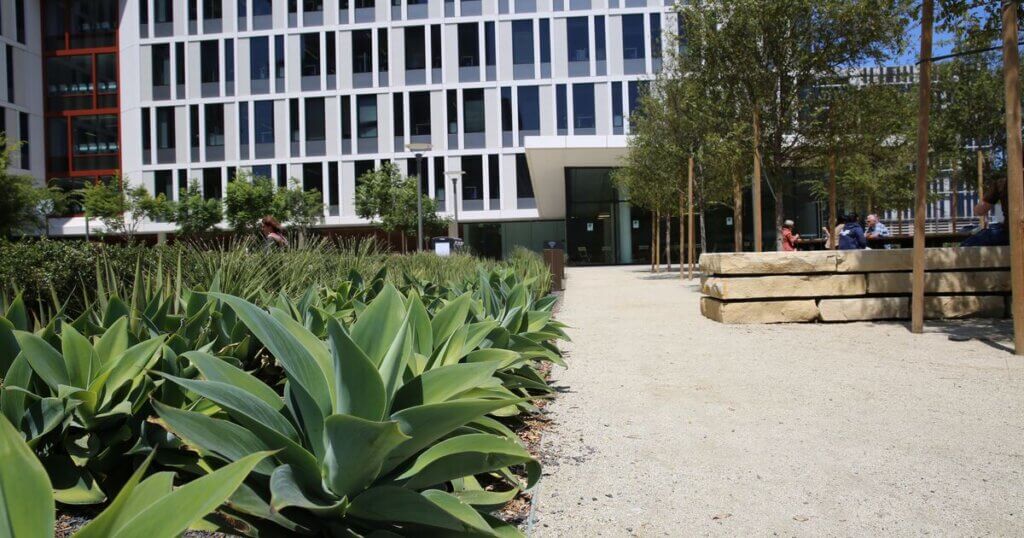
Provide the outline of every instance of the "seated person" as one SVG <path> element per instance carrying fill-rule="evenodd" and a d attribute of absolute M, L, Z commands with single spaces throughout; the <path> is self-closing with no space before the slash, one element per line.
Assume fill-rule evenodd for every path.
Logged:
<path fill-rule="evenodd" d="M 839 250 L 858 250 L 867 248 L 867 243 L 863 228 L 860 224 L 857 213 L 850 213 L 845 218 L 845 223 L 841 232 L 839 232 L 838 245 Z"/>
<path fill-rule="evenodd" d="M 988 227 L 978 231 L 963 241 L 960 246 L 997 246 L 1009 244 L 1009 233 L 1005 223 L 990 223 Z M 984 197 L 974 208 L 975 216 L 984 217 L 998 204 L 1001 206 L 1005 220 L 1008 214 L 1008 199 L 1006 178 L 998 180 L 986 193 Z"/>
<path fill-rule="evenodd" d="M 799 241 L 800 236 L 793 233 L 794 222 L 791 220 L 785 220 L 782 226 L 782 247 L 783 251 L 797 251 L 797 241 Z"/>

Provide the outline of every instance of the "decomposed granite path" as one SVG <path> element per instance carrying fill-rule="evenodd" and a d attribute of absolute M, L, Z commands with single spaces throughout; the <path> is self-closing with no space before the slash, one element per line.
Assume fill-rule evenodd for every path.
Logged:
<path fill-rule="evenodd" d="M 725 326 L 700 317 L 697 283 L 682 284 L 676 275 L 652 275 L 641 267 L 570 268 L 560 318 L 573 327 L 567 350 L 570 369 L 554 371 L 554 382 L 564 393 L 547 409 L 554 423 L 544 435 L 545 474 L 536 496 L 532 535 L 546 537 L 580 536 L 821 535 L 1024 535 L 1024 360 L 1004 351 L 1007 322 L 961 322 L 929 327 L 929 334 L 912 336 L 902 323 L 864 323 L 837 325 Z M 951 332 L 980 337 L 967 342 L 950 342 Z"/>

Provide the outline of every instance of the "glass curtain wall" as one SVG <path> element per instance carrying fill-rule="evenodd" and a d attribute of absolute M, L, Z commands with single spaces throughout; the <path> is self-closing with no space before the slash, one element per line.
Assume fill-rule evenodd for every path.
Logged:
<path fill-rule="evenodd" d="M 566 249 L 570 263 L 581 265 L 601 265 L 639 263 L 649 260 L 651 224 L 649 212 L 630 207 L 627 193 L 622 192 L 612 183 L 611 176 L 612 168 L 566 168 Z"/>

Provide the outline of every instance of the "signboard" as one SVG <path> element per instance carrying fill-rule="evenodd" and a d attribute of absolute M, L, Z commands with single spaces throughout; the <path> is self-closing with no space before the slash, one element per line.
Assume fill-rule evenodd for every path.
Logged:
<path fill-rule="evenodd" d="M 594 230 L 594 223 L 590 222 L 588 222 L 586 226 L 588 232 L 593 232 Z"/>
<path fill-rule="evenodd" d="M 633 219 L 635 220 L 632 220 L 632 228 L 635 229 L 639 229 L 640 227 L 640 222 L 641 221 Z"/>
<path fill-rule="evenodd" d="M 732 226 L 733 224 L 733 217 L 726 217 L 726 225 L 728 226 Z"/>
<path fill-rule="evenodd" d="M 449 243 L 445 242 L 436 242 L 435 245 L 435 253 L 439 256 L 446 257 L 451 254 L 451 247 Z"/>

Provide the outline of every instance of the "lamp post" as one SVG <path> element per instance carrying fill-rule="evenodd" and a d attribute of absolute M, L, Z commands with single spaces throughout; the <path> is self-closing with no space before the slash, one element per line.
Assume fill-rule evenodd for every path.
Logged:
<path fill-rule="evenodd" d="M 451 178 L 453 186 L 454 198 L 454 213 L 455 235 L 456 238 L 460 238 L 459 222 L 458 218 L 459 204 L 459 192 L 458 185 L 459 179 L 466 173 L 461 170 L 456 170 L 454 171 L 449 171 L 445 172 L 445 176 Z"/>
<path fill-rule="evenodd" d="M 415 153 L 417 161 L 417 251 L 423 251 L 423 227 L 422 204 L 423 157 L 423 153 L 432 149 L 432 145 L 428 143 L 412 143 L 405 146 L 407 150 Z"/>

